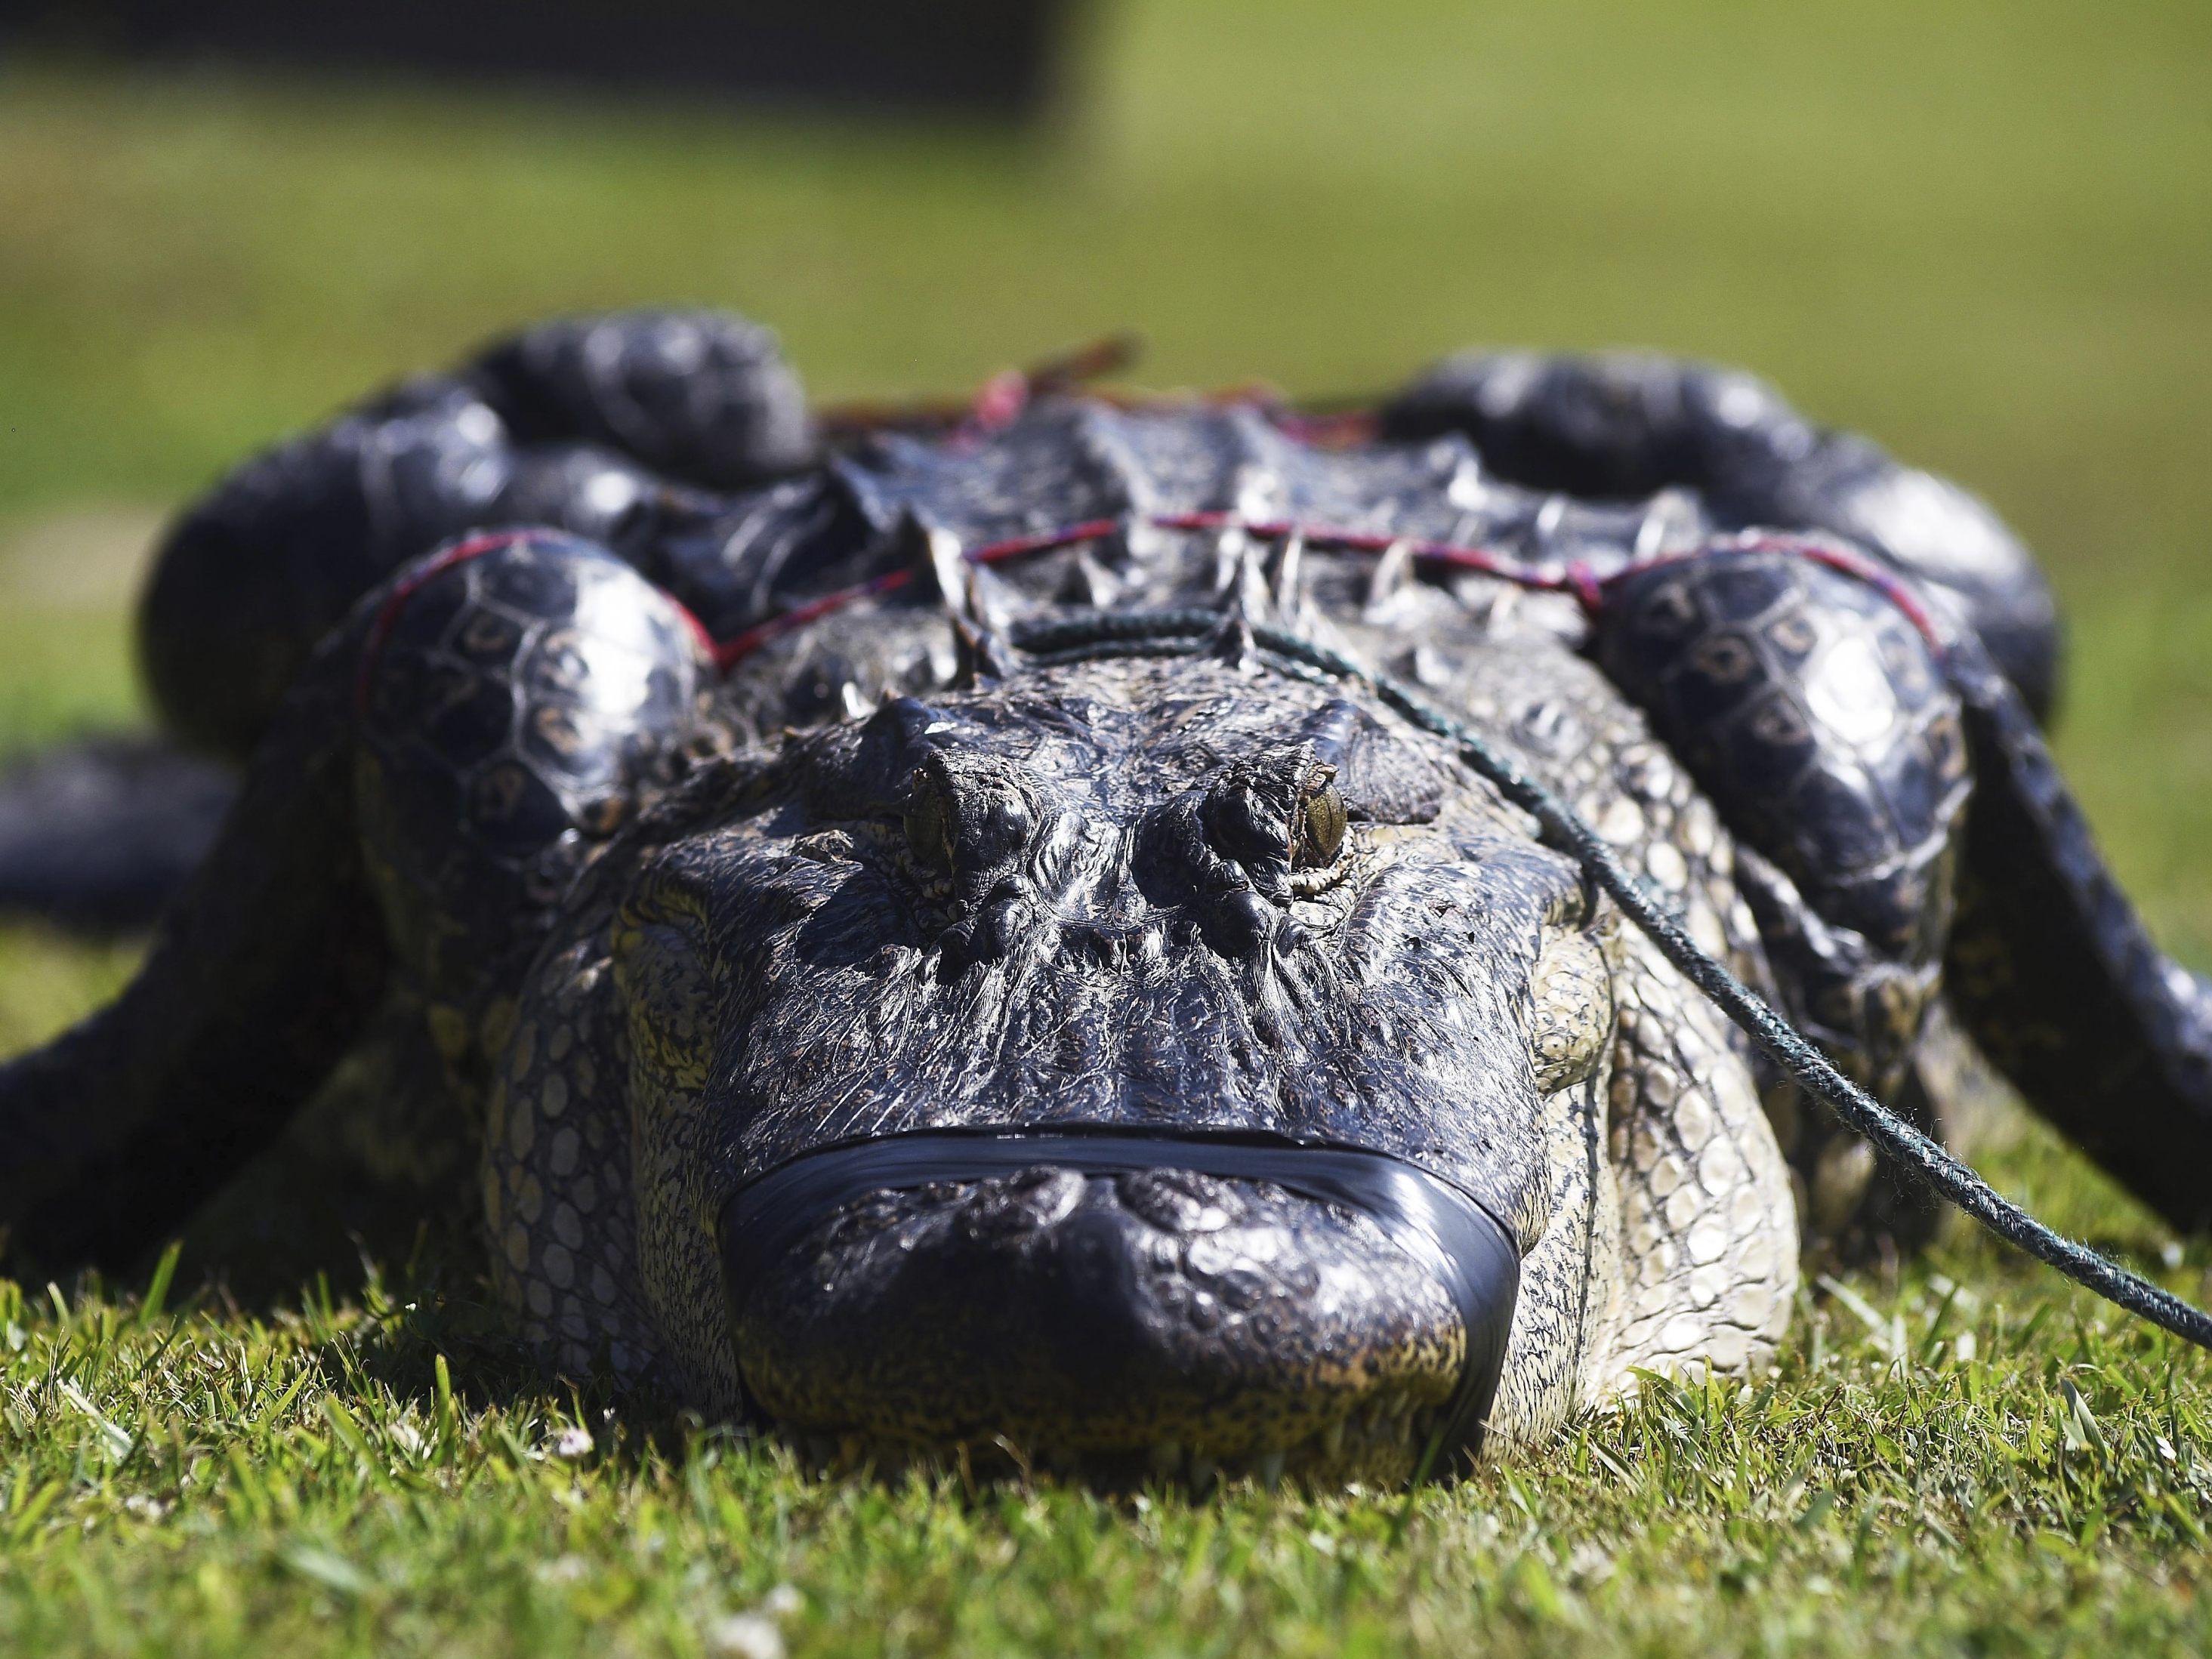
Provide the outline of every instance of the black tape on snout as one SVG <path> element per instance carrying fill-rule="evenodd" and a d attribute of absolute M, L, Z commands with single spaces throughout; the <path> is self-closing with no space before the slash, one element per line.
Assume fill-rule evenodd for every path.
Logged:
<path fill-rule="evenodd" d="M 1312 1201 L 1339 1206 L 1364 1216 L 1442 1282 L 1461 1316 L 1468 1345 L 1459 1383 L 1441 1424 L 1439 1468 L 1477 1453 L 1501 1373 L 1519 1290 L 1519 1254 L 1510 1231 L 1470 1194 L 1401 1159 L 1367 1148 L 1262 1136 L 1146 1133 L 1102 1127 L 1073 1131 L 933 1130 L 843 1142 L 800 1154 L 740 1188 L 721 1212 L 721 1250 L 733 1327 L 763 1273 L 837 1212 L 874 1193 L 1000 1177 L 1041 1167 L 1111 1176 L 1169 1169 L 1230 1179 L 1267 1182 Z"/>

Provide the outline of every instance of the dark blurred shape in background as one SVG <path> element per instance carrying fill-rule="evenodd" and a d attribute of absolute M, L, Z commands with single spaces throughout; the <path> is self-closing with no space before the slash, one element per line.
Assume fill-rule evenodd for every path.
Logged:
<path fill-rule="evenodd" d="M 126 619 L 145 553 L 166 517 L 255 449 L 364 393 L 535 318 L 659 301 L 726 305 L 774 327 L 817 403 L 946 392 L 1124 325 L 1148 342 L 1134 376 L 1154 388 L 1269 380 L 1301 396 L 1390 388 L 1441 352 L 1477 344 L 1641 347 L 1753 366 L 1814 417 L 1852 428 L 1985 494 L 2050 564 L 2077 642 L 2061 756 L 2127 884 L 2195 966 L 2212 960 L 2212 40 L 2204 0 L 1861 0 L 1830 6 L 1689 0 L 0 0 L 0 760 L 137 717 Z M 88 1003 L 42 949 L 34 970 L 0 926 L 0 1051 L 31 1042 Z"/>
<path fill-rule="evenodd" d="M 45 46 L 157 61 L 192 60 L 574 82 L 706 94 L 757 94 L 849 106 L 959 111 L 1005 118 L 1033 118 L 1048 104 L 1074 0 L 394 0 L 335 4 L 299 0 L 15 0 L 0 9 L 0 29 Z"/>

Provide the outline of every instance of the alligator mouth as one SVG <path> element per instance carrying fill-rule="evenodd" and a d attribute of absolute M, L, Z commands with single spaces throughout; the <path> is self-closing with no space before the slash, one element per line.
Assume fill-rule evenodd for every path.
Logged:
<path fill-rule="evenodd" d="M 739 1189 L 721 1214 L 721 1253 L 739 1365 L 751 1405 L 823 1463 L 895 1468 L 915 1462 L 1071 1471 L 1101 1484 L 1290 1474 L 1318 1485 L 1389 1480 L 1460 1467 L 1479 1449 L 1518 1297 L 1518 1252 L 1506 1227 L 1461 1188 L 1403 1160 L 1366 1148 L 1217 1133 L 1166 1134 L 1103 1126 L 1048 1132 L 939 1130 L 842 1143 L 795 1157 Z"/>

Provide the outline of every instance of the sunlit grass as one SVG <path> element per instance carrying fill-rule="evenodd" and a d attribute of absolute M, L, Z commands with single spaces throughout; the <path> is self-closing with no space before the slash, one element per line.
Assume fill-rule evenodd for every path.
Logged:
<path fill-rule="evenodd" d="M 1899 1650 L 2027 1653 L 2097 1633 L 2123 1653 L 2201 1650 L 2212 1623 L 2201 1594 L 2212 1497 L 2212 1401 L 2197 1358 L 1972 1243 L 1941 1252 L 1893 1291 L 1863 1282 L 1853 1299 L 1802 1309 L 1799 1335 L 1774 1376 L 1688 1390 L 1654 1382 L 1637 1404 L 1452 1489 L 1399 1495 L 1156 1492 L 1115 1500 L 1048 1482 L 967 1488 L 957 1476 L 815 1479 L 780 1448 L 544 1385 L 484 1334 L 468 1285 L 398 1278 L 337 1307 L 311 1291 L 288 1310 L 254 1317 L 204 1304 L 149 1316 L 134 1300 L 1 1289 L 0 1641 L 16 1651 L 752 1652 L 765 1625 L 798 1652 L 1350 1653 L 1547 1651 L 1853 1654 Z"/>

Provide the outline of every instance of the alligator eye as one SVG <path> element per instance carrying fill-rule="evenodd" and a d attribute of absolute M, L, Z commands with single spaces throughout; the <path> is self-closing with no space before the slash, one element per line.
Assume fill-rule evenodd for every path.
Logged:
<path fill-rule="evenodd" d="M 954 805 L 945 781 L 928 769 L 916 769 L 909 781 L 909 793 L 903 816 L 904 831 L 910 854 L 921 866 L 940 873 L 950 873 L 953 866 Z"/>
<path fill-rule="evenodd" d="M 919 868 L 938 877 L 951 876 L 984 881 L 1020 859 L 1036 838 L 1039 817 L 1022 781 L 1007 764 L 988 760 L 952 765 L 941 756 L 931 756 L 908 776 L 902 820 L 910 857 Z"/>
<path fill-rule="evenodd" d="M 1324 763 L 1316 765 L 1299 799 L 1293 822 L 1292 866 L 1309 869 L 1333 863 L 1342 848 L 1348 818 L 1343 798 L 1334 782 L 1334 769 Z"/>

